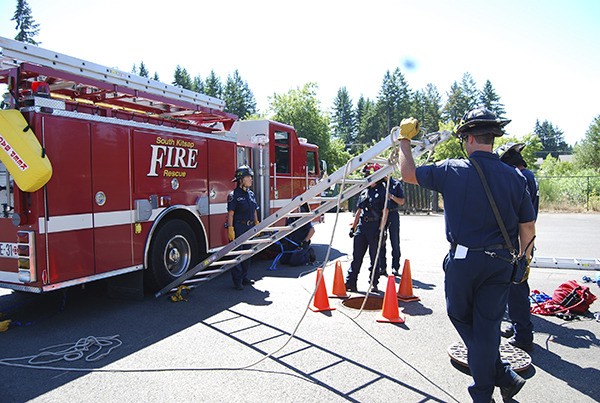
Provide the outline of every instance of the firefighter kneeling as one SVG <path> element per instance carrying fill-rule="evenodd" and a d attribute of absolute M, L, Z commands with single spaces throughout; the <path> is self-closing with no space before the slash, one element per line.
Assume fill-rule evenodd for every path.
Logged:
<path fill-rule="evenodd" d="M 283 252 L 281 259 L 281 263 L 297 266 L 315 263 L 316 257 L 314 250 L 310 245 L 310 240 L 314 234 L 315 230 L 311 222 L 309 222 L 282 240 Z M 308 204 L 304 203 L 299 208 L 299 212 L 309 212 L 310 210 Z M 299 218 L 294 217 L 286 219 L 286 226 L 289 226 Z"/>

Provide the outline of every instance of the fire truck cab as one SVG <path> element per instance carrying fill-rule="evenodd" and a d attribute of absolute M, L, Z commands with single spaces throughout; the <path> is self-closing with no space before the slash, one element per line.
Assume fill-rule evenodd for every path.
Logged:
<path fill-rule="evenodd" d="M 158 289 L 178 278 L 211 253 L 228 243 L 226 230 L 227 196 L 234 186 L 232 179 L 237 166 L 248 163 L 255 172 L 254 188 L 263 218 L 316 183 L 320 175 L 318 147 L 298 137 L 293 127 L 268 120 L 239 121 L 236 116 L 225 112 L 223 102 L 214 98 L 0 37 L 1 54 L 0 81 L 7 90 L 0 117 L 0 287 L 38 293 L 76 285 L 135 271 L 143 271 L 145 282 L 153 289 Z"/>

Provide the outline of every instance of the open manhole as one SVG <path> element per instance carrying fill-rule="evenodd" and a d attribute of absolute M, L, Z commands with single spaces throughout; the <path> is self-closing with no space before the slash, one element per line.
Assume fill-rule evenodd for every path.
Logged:
<path fill-rule="evenodd" d="M 368 298 L 366 296 L 356 297 L 349 298 L 341 302 L 343 306 L 354 309 L 360 309 L 363 303 L 366 299 L 365 305 L 363 309 L 368 311 L 370 310 L 374 311 L 382 309 L 383 302 L 383 298 L 378 296 L 369 295 Z"/>

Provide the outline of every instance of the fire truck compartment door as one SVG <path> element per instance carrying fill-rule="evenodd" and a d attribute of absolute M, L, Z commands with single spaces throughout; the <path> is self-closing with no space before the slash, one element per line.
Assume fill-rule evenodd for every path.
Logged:
<path fill-rule="evenodd" d="M 18 110 L 2 110 L 0 114 L 0 159 L 14 179 L 14 180 L 21 190 L 27 192 L 34 192 L 46 184 L 50 179 L 52 175 L 52 167 L 48 158 L 44 153 L 42 147 L 38 141 L 33 131 L 22 115 Z"/>

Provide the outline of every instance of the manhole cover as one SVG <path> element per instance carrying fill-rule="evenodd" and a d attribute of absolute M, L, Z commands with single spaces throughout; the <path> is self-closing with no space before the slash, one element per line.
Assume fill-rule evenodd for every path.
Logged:
<path fill-rule="evenodd" d="M 383 298 L 378 296 L 374 296 L 370 295 L 368 298 L 363 296 L 359 297 L 355 297 L 349 298 L 341 302 L 343 306 L 354 309 L 360 309 L 363 303 L 366 299 L 365 305 L 363 309 L 368 311 L 370 310 L 374 311 L 382 309 L 383 302 Z"/>
<path fill-rule="evenodd" d="M 530 367 L 532 362 L 530 356 L 524 351 L 509 344 L 509 343 L 502 341 L 499 348 L 501 360 L 509 362 L 512 369 L 517 372 L 523 371 Z M 448 347 L 448 354 L 453 361 L 463 366 L 468 366 L 467 355 L 467 347 L 460 341 L 453 344 Z"/>

